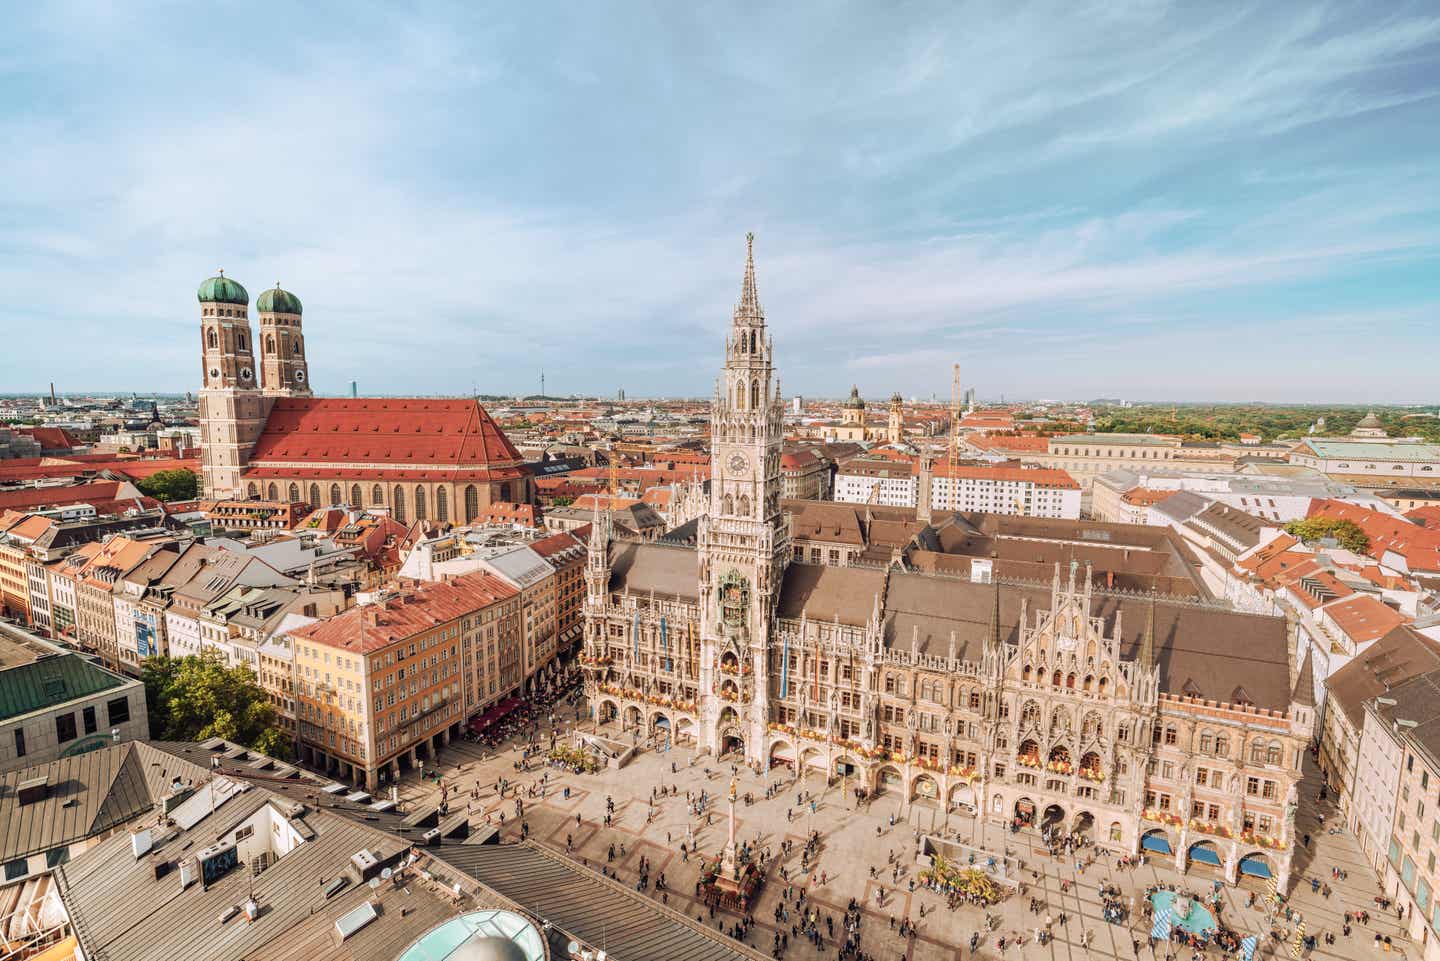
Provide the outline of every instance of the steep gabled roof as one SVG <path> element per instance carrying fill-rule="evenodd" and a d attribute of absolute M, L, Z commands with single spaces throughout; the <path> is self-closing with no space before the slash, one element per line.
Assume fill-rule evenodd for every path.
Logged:
<path fill-rule="evenodd" d="M 328 463 L 411 465 L 432 470 L 443 469 L 520 467 L 522 457 L 479 403 L 473 400 L 361 398 L 282 398 L 275 402 L 249 462 L 260 468 L 303 467 Z"/>

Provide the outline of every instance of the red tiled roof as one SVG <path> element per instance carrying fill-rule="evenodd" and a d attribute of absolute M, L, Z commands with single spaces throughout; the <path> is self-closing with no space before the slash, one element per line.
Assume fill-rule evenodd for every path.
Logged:
<path fill-rule="evenodd" d="M 1326 615 L 1348 636 L 1357 643 L 1362 644 L 1382 637 L 1395 627 L 1408 622 L 1409 618 L 1370 595 L 1362 595 L 1334 603 L 1326 609 Z"/>
<path fill-rule="evenodd" d="M 77 442 L 64 428 L 48 427 L 28 427 L 15 429 L 17 433 L 30 436 L 40 444 L 43 450 L 67 450 L 77 446 Z"/>
<path fill-rule="evenodd" d="M 249 460 L 258 468 L 275 469 L 286 465 L 307 466 L 322 463 L 408 465 L 428 465 L 430 470 L 447 478 L 457 470 L 519 466 L 522 458 L 487 412 L 474 400 L 354 398 L 281 398 L 275 403 Z"/>
<path fill-rule="evenodd" d="M 577 547 L 583 549 L 587 546 L 583 538 L 588 534 L 589 525 L 585 525 L 577 532 L 560 532 L 533 542 L 529 546 L 544 558 L 549 559 L 563 552 Z"/>
<path fill-rule="evenodd" d="M 1121 499 L 1126 503 L 1139 506 L 1150 506 L 1175 495 L 1176 490 L 1152 489 L 1141 487 L 1136 487 L 1124 493 Z"/>
<path fill-rule="evenodd" d="M 1331 499 L 1314 499 L 1311 504 L 1307 517 L 1319 516 L 1349 520 L 1361 528 L 1369 539 L 1369 555 L 1381 561 L 1387 550 L 1403 556 L 1412 571 L 1440 571 L 1440 530 L 1423 527 L 1409 520 L 1347 502 Z"/>
<path fill-rule="evenodd" d="M 957 479 L 967 479 L 1030 483 L 1043 487 L 1052 488 L 1079 489 L 1079 485 L 1068 472 L 1057 469 L 1029 468 L 1019 467 L 958 465 L 952 470 L 947 463 L 937 463 L 934 468 L 935 477 L 953 477 Z"/>
<path fill-rule="evenodd" d="M 412 637 L 486 607 L 498 600 L 516 595 L 517 591 L 487 573 L 479 575 L 472 574 L 442 582 L 420 583 L 402 590 L 397 597 L 384 602 L 359 606 L 327 619 L 308 624 L 292 632 L 292 636 L 327 646 L 365 653 L 375 652 L 397 641 Z"/>
<path fill-rule="evenodd" d="M 94 504 L 99 511 L 101 504 L 112 504 L 117 500 L 123 481 L 98 481 L 79 485 L 25 488 L 0 491 L 0 509 L 33 510 L 38 508 L 82 504 Z M 127 506 L 133 506 L 137 502 L 146 507 L 156 506 L 159 502 L 147 497 L 123 500 Z"/>
<path fill-rule="evenodd" d="M 989 436 L 978 436 L 969 438 L 968 442 L 977 447 L 990 450 L 1020 452 L 1049 452 L 1049 438 L 1037 436 L 1009 436 L 1005 437 Z"/>

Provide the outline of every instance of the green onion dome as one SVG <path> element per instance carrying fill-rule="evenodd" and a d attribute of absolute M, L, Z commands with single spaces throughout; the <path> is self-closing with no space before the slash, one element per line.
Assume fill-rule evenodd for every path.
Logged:
<path fill-rule="evenodd" d="M 248 305 L 249 301 L 248 293 L 242 285 L 230 278 L 225 277 L 222 270 L 217 276 L 206 279 L 200 286 L 198 292 L 198 300 L 202 303 L 216 303 L 242 305 Z"/>
<path fill-rule="evenodd" d="M 256 307 L 259 312 L 273 313 L 294 314 L 298 315 L 303 313 L 302 305 L 298 297 L 291 293 L 282 289 L 277 283 L 274 288 L 263 291 L 257 298 Z"/>

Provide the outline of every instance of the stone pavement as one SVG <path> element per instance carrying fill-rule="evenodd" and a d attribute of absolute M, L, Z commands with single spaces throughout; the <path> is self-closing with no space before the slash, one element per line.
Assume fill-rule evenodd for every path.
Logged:
<path fill-rule="evenodd" d="M 1018 961 L 1069 961 L 1073 959 L 1135 959 L 1131 937 L 1142 939 L 1140 957 L 1149 961 L 1148 920 L 1136 912 L 1128 926 L 1107 924 L 1100 916 L 1099 884 L 1109 881 L 1140 900 L 1147 885 L 1179 882 L 1183 888 L 1201 894 L 1211 889 L 1209 876 L 1178 878 L 1168 857 L 1121 872 L 1108 860 L 1077 872 L 1074 860 L 1051 860 L 1033 830 L 1011 836 L 1004 827 L 917 806 L 892 826 L 889 819 L 900 812 L 899 797 L 883 795 L 858 808 L 852 793 L 839 784 L 826 787 L 818 775 L 799 786 L 776 770 L 770 781 L 741 766 L 738 772 L 739 794 L 752 793 L 754 804 L 736 803 L 737 837 L 778 854 L 781 840 L 792 839 L 795 851 L 784 864 L 794 881 L 807 887 L 810 901 L 838 924 L 851 897 L 863 903 L 862 950 L 879 959 L 965 959 L 970 935 L 984 924 L 982 910 L 966 906 L 950 912 L 939 895 L 909 886 L 918 869 L 914 858 L 916 831 L 946 830 L 958 839 L 1024 859 L 1027 890 L 996 907 L 998 929 L 983 935 L 979 955 L 995 959 L 999 934 L 1023 933 L 1028 941 L 1022 948 L 1007 947 L 1005 955 Z M 525 774 L 514 770 L 520 748 L 510 743 L 497 752 L 461 740 L 443 751 L 437 763 L 451 788 L 451 805 L 471 803 L 473 824 L 496 823 L 504 811 L 503 837 L 510 841 L 520 836 L 513 797 L 499 798 L 495 781 L 501 776 L 521 785 L 521 795 L 547 777 L 543 798 L 525 799 L 525 821 L 535 839 L 592 867 L 612 869 L 623 882 L 635 883 L 641 856 L 651 861 L 650 881 L 665 873 L 669 905 L 726 928 L 737 920 L 722 913 L 714 919 L 694 898 L 699 864 L 693 855 L 686 861 L 679 850 L 689 828 L 704 856 L 717 854 L 726 837 L 726 793 L 733 769 L 684 749 L 642 751 L 626 768 L 579 776 L 535 765 Z M 1317 818 L 1318 775 L 1308 770 L 1298 817 L 1298 833 L 1311 833 L 1313 852 L 1298 852 L 1290 905 L 1305 916 L 1307 934 L 1337 933 L 1335 947 L 1320 942 L 1311 956 L 1322 960 L 1378 955 L 1372 939 L 1377 931 L 1395 939 L 1397 948 L 1414 954 L 1391 913 L 1383 916 L 1373 900 L 1379 889 L 1352 836 L 1320 828 Z M 752 946 L 769 953 L 785 883 L 775 867 L 752 915 L 756 921 L 748 939 Z M 1242 935 L 1269 931 L 1268 918 L 1247 907 L 1248 889 L 1224 888 L 1224 919 Z M 822 844 L 813 882 L 799 877 L 799 850 L 811 829 L 821 832 Z M 439 794 L 437 784 L 411 774 L 402 782 L 400 797 L 410 803 Z M 835 958 L 837 943 L 827 938 L 823 952 L 792 936 L 786 959 Z M 1350 938 L 1340 937 L 1341 912 L 1366 909 L 1373 915 L 1370 927 L 1355 925 Z M 1034 941 L 1036 925 L 1063 911 L 1070 916 L 1067 926 L 1052 925 L 1053 940 L 1043 947 Z M 705 790 L 712 800 L 707 816 L 691 817 L 684 794 Z M 1257 958 L 1290 958 L 1290 946 L 1263 937 Z M 908 945 L 890 926 L 908 917 L 920 932 Z M 1335 888 L 1329 899 L 1311 890 L 1309 878 L 1317 877 Z M 648 805 L 652 789 L 673 787 L 679 795 Z M 602 826 L 607 795 L 616 803 L 612 826 Z M 1332 882 L 1330 872 L 1337 866 L 1350 872 L 1348 882 Z M 796 801 L 800 791 L 813 793 L 817 810 Z M 1045 902 L 1040 917 L 1027 912 L 1032 896 Z M 776 797 L 763 800 L 769 784 L 786 785 Z M 902 869 L 897 883 L 888 857 L 894 853 Z M 1340 823 L 1329 803 L 1321 807 L 1332 824 Z M 469 792 L 479 781 L 481 799 L 470 803 Z M 1068 893 L 1060 890 L 1062 880 L 1074 881 Z M 1164 945 L 1153 958 L 1165 961 Z M 613 843 L 616 859 L 606 860 Z"/>

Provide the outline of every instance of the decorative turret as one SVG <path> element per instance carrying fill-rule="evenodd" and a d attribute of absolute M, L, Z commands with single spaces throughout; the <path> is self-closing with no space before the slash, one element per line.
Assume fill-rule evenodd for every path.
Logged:
<path fill-rule="evenodd" d="M 891 444 L 900 444 L 903 440 L 904 419 L 903 406 L 903 401 L 900 394 L 897 392 L 892 395 L 888 414 L 887 441 Z"/>
<path fill-rule="evenodd" d="M 202 328 L 204 371 L 203 387 L 211 389 L 220 388 L 252 389 L 256 387 L 250 327 L 248 321 L 248 294 L 243 287 L 220 270 L 215 277 L 209 278 L 201 284 L 197 296 L 202 308 Z"/>

